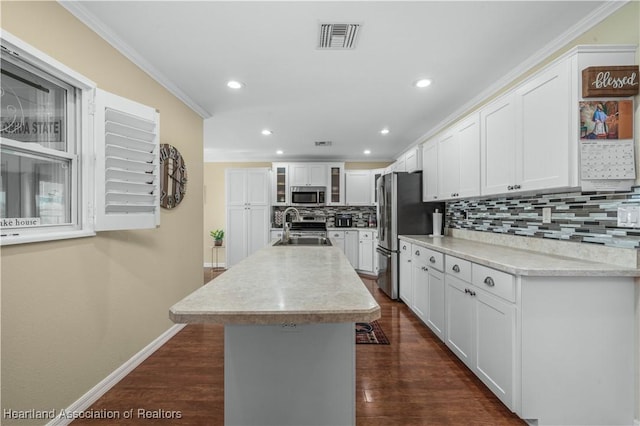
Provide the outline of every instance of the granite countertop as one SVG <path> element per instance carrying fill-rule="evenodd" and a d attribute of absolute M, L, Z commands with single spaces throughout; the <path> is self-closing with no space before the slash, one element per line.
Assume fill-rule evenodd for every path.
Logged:
<path fill-rule="evenodd" d="M 594 262 L 566 256 L 552 255 L 540 252 L 452 237 L 431 237 L 424 235 L 400 235 L 399 239 L 447 254 L 509 273 L 514 275 L 537 276 L 606 276 L 635 277 L 640 276 L 640 269 L 605 263 Z"/>
<path fill-rule="evenodd" d="M 296 323 L 301 324 L 310 323 L 370 322 L 380 317 L 380 308 L 339 247 L 317 247 L 307 246 L 299 247 L 268 246 L 254 253 L 171 307 L 169 317 L 176 323 L 268 324 Z"/>

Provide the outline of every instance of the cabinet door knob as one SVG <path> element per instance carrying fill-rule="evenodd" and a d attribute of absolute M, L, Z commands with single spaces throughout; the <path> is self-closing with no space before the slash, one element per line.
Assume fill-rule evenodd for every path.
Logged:
<path fill-rule="evenodd" d="M 471 291 L 468 293 L 472 296 L 476 296 L 476 295 L 475 291 Z"/>
<path fill-rule="evenodd" d="M 509 190 L 513 190 L 514 188 L 514 186 L 512 185 L 510 185 L 506 188 Z"/>
<path fill-rule="evenodd" d="M 464 294 L 469 294 L 470 292 L 470 290 L 466 288 L 465 288 L 464 292 L 466 293 Z"/>
<path fill-rule="evenodd" d="M 521 185 L 517 184 L 519 185 L 514 185 L 514 189 L 521 189 Z"/>
<path fill-rule="evenodd" d="M 415 253 L 415 255 L 419 256 L 420 255 L 420 251 L 418 250 L 416 250 Z"/>
<path fill-rule="evenodd" d="M 495 286 L 495 283 L 493 279 L 489 276 L 487 276 L 484 280 L 483 282 L 488 286 L 491 287 Z"/>
<path fill-rule="evenodd" d="M 429 260 L 431 263 L 435 263 L 436 261 L 434 256 L 431 256 Z"/>
<path fill-rule="evenodd" d="M 453 271 L 457 273 L 461 272 L 460 271 L 460 269 L 459 265 L 455 264 L 452 268 Z"/>

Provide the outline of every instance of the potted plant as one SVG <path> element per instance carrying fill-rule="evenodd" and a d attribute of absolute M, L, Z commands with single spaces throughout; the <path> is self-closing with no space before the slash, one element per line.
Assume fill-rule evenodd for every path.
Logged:
<path fill-rule="evenodd" d="M 223 241 L 224 235 L 224 231 L 220 229 L 216 229 L 216 230 L 209 231 L 211 236 L 214 240 L 214 244 L 217 246 L 221 246 Z"/>

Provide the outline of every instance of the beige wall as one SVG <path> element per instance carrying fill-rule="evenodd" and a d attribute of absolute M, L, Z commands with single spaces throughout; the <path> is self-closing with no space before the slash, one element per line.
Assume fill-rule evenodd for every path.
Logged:
<path fill-rule="evenodd" d="M 215 263 L 215 254 L 212 254 L 211 247 L 213 243 L 212 239 L 209 235 L 210 231 L 216 229 L 224 229 L 226 232 L 225 174 L 224 170 L 227 168 L 271 168 L 271 162 L 210 162 L 204 164 L 204 222 L 203 245 L 204 264 Z M 386 167 L 390 162 L 348 162 L 344 164 L 346 169 L 373 169 Z M 223 250 L 219 248 L 218 259 L 218 263 L 226 263 L 226 258 Z"/>
<path fill-rule="evenodd" d="M 95 237 L 3 247 L 1 255 L 2 316 L 2 409 L 27 410 L 46 410 L 66 408 L 174 324 L 168 318 L 169 307 L 202 284 L 202 252 L 201 248 L 203 216 L 202 188 L 203 148 L 202 119 L 55 2 L 8 2 L 2 1 L 2 28 L 96 82 L 100 88 L 159 109 L 161 116 L 160 140 L 177 147 L 185 157 L 189 176 L 188 192 L 183 202 L 174 210 L 162 210 L 160 227 L 155 230 L 104 232 Z M 11 424 L 5 418 L 0 423 Z"/>

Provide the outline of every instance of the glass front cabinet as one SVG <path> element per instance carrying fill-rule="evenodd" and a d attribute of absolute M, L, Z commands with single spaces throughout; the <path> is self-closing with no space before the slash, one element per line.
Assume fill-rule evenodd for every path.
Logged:
<path fill-rule="evenodd" d="M 273 183 L 273 205 L 286 205 L 289 203 L 288 184 L 288 164 L 284 163 L 272 163 Z"/>
<path fill-rule="evenodd" d="M 327 189 L 328 193 L 327 201 L 327 205 L 345 205 L 344 176 L 344 163 L 328 163 L 328 172 L 329 180 Z"/>

